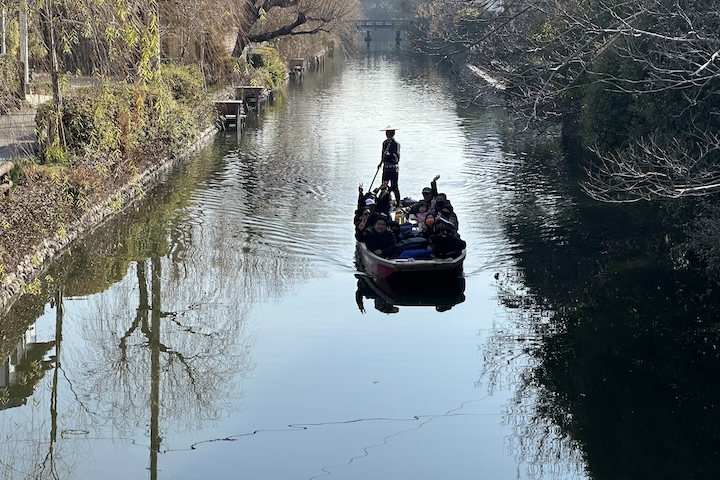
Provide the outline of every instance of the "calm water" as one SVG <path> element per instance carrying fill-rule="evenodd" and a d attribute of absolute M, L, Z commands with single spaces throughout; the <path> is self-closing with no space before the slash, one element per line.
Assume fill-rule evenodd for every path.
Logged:
<path fill-rule="evenodd" d="M 49 271 L 39 295 L 25 297 L 3 321 L 3 346 L 11 356 L 4 373 L 6 408 L 0 411 L 0 466 L 3 478 L 120 479 L 165 478 L 342 479 L 712 478 L 718 465 L 717 362 L 717 310 L 711 289 L 661 261 L 664 231 L 643 211 L 599 206 L 582 197 L 567 175 L 559 148 L 532 148 L 507 131 L 501 109 L 463 106 L 444 75 L 377 42 L 357 60 L 335 63 L 290 85 L 260 117 L 251 116 L 240 138 L 228 131 L 139 202 L 80 242 Z M 402 144 L 400 194 L 417 198 L 435 174 L 459 213 L 461 234 L 468 244 L 464 281 L 421 306 L 405 305 L 407 297 L 382 298 L 355 274 L 352 214 L 358 184 L 372 181 L 386 124 L 398 124 L 397 140 Z"/>

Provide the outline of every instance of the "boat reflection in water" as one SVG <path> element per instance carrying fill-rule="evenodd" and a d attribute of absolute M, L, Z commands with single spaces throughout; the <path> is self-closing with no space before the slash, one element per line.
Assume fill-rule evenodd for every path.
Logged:
<path fill-rule="evenodd" d="M 400 306 L 432 306 L 439 312 L 446 311 L 465 300 L 465 280 L 462 276 L 440 275 L 430 272 L 426 275 L 417 273 L 405 276 L 400 274 L 393 275 L 389 278 L 377 278 L 361 273 L 355 275 L 357 279 L 356 302 L 361 312 L 365 313 L 364 299 L 372 299 L 374 303 L 374 308 L 381 312 L 390 314 L 398 312 Z"/>

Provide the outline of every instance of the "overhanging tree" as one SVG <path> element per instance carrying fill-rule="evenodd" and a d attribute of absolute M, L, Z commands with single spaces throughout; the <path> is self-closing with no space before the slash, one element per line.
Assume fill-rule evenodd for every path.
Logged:
<path fill-rule="evenodd" d="M 560 118 L 567 122 L 580 121 L 582 142 L 594 151 L 597 161 L 588 171 L 589 179 L 584 186 L 589 196 L 602 201 L 633 201 L 663 197 L 675 198 L 720 193 L 720 143 L 718 135 L 719 119 L 720 16 L 716 4 L 707 0 L 632 0 L 621 2 L 610 0 L 519 0 L 503 2 L 500 10 L 496 2 L 466 2 L 458 0 L 434 0 L 421 3 L 417 11 L 445 12 L 433 17 L 430 30 L 450 54 L 461 54 L 507 84 L 507 96 L 515 111 L 530 124 Z"/>
<path fill-rule="evenodd" d="M 273 40 L 281 37 L 304 36 L 326 33 L 331 34 L 341 39 L 349 40 L 355 29 L 351 22 L 360 17 L 360 0 L 246 0 L 244 22 L 238 26 L 238 30 L 233 51 L 233 56 L 240 56 L 248 44 Z"/>

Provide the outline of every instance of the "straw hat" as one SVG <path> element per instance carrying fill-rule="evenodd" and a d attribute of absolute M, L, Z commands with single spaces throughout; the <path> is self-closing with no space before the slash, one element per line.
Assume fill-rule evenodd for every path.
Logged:
<path fill-rule="evenodd" d="M 395 131 L 398 129 L 390 125 L 388 125 L 388 126 L 382 129 L 379 130 L 382 131 Z"/>

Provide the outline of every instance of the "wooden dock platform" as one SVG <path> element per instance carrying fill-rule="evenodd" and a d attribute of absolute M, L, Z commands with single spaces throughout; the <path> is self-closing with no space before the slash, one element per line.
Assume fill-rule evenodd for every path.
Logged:
<path fill-rule="evenodd" d="M 244 125 L 246 117 L 244 100 L 232 99 L 226 100 L 218 100 L 214 101 L 214 104 L 218 113 L 218 119 L 224 129 L 228 128 L 230 125 L 234 125 L 236 129 L 241 130 Z"/>
<path fill-rule="evenodd" d="M 260 86 L 237 86 L 236 91 L 235 98 L 243 102 L 246 108 L 246 112 L 253 110 L 259 113 L 269 96 L 269 91 L 267 88 Z"/>
<path fill-rule="evenodd" d="M 290 78 L 298 80 L 303 78 L 304 72 L 306 68 L 306 62 L 304 58 L 291 58 L 288 62 L 289 74 Z"/>

